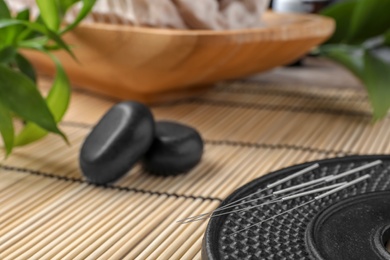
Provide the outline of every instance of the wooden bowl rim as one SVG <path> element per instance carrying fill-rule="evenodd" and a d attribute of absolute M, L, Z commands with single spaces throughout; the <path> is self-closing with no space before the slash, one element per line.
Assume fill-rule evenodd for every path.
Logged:
<path fill-rule="evenodd" d="M 335 23 L 333 19 L 328 17 L 312 14 L 307 14 L 277 13 L 269 11 L 265 15 L 276 17 L 284 18 L 288 21 L 284 24 L 267 26 L 257 28 L 226 30 L 193 30 L 171 29 L 163 28 L 141 27 L 95 22 L 97 23 L 84 23 L 80 24 L 80 28 L 108 31 L 115 31 L 139 33 L 166 36 L 232 36 L 265 33 L 263 34 L 275 33 L 281 31 L 286 31 L 295 29 L 299 29 L 304 31 L 307 29 L 313 30 L 318 25 L 316 35 L 324 35 L 329 34 L 329 30 L 334 30 Z M 305 37 L 304 33 L 301 37 Z"/>

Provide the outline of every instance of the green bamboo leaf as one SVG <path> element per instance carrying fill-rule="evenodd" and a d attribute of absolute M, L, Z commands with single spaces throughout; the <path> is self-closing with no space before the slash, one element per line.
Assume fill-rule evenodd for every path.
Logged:
<path fill-rule="evenodd" d="M 11 43 L 9 33 L 12 29 L 6 28 L 2 29 L 0 29 L 0 48 L 8 45 Z M 4 0 L 0 0 L 0 19 L 11 19 L 11 14 L 7 5 Z"/>
<path fill-rule="evenodd" d="M 0 19 L 7 19 L 11 18 L 11 14 L 7 5 L 4 0 L 0 0 Z"/>
<path fill-rule="evenodd" d="M 29 40 L 27 41 L 23 41 L 18 43 L 17 47 L 20 49 L 28 49 L 40 51 L 45 51 L 45 45 L 44 47 L 45 41 L 42 42 L 41 40 Z"/>
<path fill-rule="evenodd" d="M 28 22 L 30 21 L 30 11 L 29 9 L 25 9 L 17 13 L 16 18 L 18 20 Z M 24 26 L 18 26 L 19 30 L 17 30 L 17 34 L 19 34 L 25 29 L 27 28 Z"/>
<path fill-rule="evenodd" d="M 43 34 L 34 30 L 33 30 L 30 28 L 26 28 L 24 31 L 19 34 L 18 39 L 19 41 L 37 38 L 41 36 L 43 36 Z M 37 15 L 39 16 L 35 19 L 35 23 L 39 24 L 44 25 L 44 23 L 40 15 Z M 29 20 L 30 22 L 30 19 Z"/>
<path fill-rule="evenodd" d="M 349 33 L 350 25 L 350 21 L 357 2 L 356 0 L 348 0 L 350 1 L 345 1 L 335 4 L 331 5 L 331 6 L 323 10 L 321 14 L 330 17 L 334 19 L 336 23 L 336 29 L 334 33 L 331 38 L 326 43 L 339 43 L 344 41 L 347 37 Z"/>
<path fill-rule="evenodd" d="M 17 54 L 16 55 L 15 60 L 16 64 L 21 72 L 28 77 L 35 83 L 37 82 L 37 79 L 35 70 L 31 63 L 21 54 L 19 53 Z"/>
<path fill-rule="evenodd" d="M 60 135 L 66 139 L 64 134 L 58 129 L 55 120 L 42 96 L 32 81 L 21 73 L 12 70 L 4 66 L 0 65 L 0 101 L 12 111 L 26 120 L 32 122 L 49 131 Z"/>
<path fill-rule="evenodd" d="M 36 40 L 30 40 L 28 41 L 24 41 L 19 43 L 17 47 L 20 48 L 24 49 L 28 49 L 38 51 L 43 52 L 46 54 L 47 54 L 52 51 L 55 51 L 63 49 L 59 46 L 55 44 L 46 44 L 45 46 L 44 42 L 43 42 Z"/>
<path fill-rule="evenodd" d="M 58 0 L 36 0 L 36 2 L 39 8 L 41 17 L 48 28 L 54 31 L 58 31 L 59 28 L 61 23 L 60 10 Z"/>
<path fill-rule="evenodd" d="M 12 61 L 13 61 L 17 53 L 15 48 L 11 46 L 9 46 L 0 50 L 0 64 L 7 64 Z"/>
<path fill-rule="evenodd" d="M 5 28 L 1 29 L 0 32 L 2 38 L 0 41 L 1 41 L 6 45 L 14 45 L 18 36 L 26 27 L 23 25 L 15 25 Z M 28 21 L 30 16 L 30 11 L 27 9 L 17 13 L 16 18 L 17 20 L 21 20 Z M 11 18 L 6 18 L 9 19 Z M 13 47 L 8 47 L 11 48 Z"/>
<path fill-rule="evenodd" d="M 92 9 L 96 1 L 97 0 L 82 0 L 83 4 L 83 5 L 78 15 L 75 20 L 62 31 L 62 34 L 67 32 L 75 28 L 89 13 Z"/>
<path fill-rule="evenodd" d="M 361 79 L 363 75 L 364 71 L 364 50 L 362 47 L 358 47 L 349 45 L 335 44 L 331 44 L 327 45 L 324 45 L 319 48 L 320 52 L 323 56 L 327 57 L 339 63 L 345 67 L 349 70 L 356 76 Z"/>
<path fill-rule="evenodd" d="M 68 77 L 59 60 L 54 56 L 50 55 L 56 66 L 56 71 L 57 71 L 55 79 L 52 88 L 47 97 L 46 101 L 54 116 L 56 122 L 60 122 L 65 114 L 69 106 L 71 95 L 71 86 Z"/>
<path fill-rule="evenodd" d="M 13 19 L 1 19 L 0 22 L 0 29 L 5 28 L 12 27 L 18 25 L 23 25 L 35 31 L 37 31 L 46 35 L 49 36 L 48 33 L 49 30 L 42 25 L 35 22 L 30 22 L 21 20 Z"/>
<path fill-rule="evenodd" d="M 356 4 L 352 17 L 351 22 L 346 26 L 350 26 L 348 37 L 349 42 L 361 42 L 372 37 L 377 36 L 382 34 L 390 28 L 390 17 L 389 13 L 390 7 L 390 0 L 359 0 Z"/>
<path fill-rule="evenodd" d="M 62 15 L 66 15 L 65 14 L 68 10 L 71 7 L 76 3 L 80 1 L 78 0 L 62 0 L 59 2 L 60 8 Z"/>
<path fill-rule="evenodd" d="M 390 46 L 390 30 L 388 31 L 384 34 L 384 44 L 388 46 Z"/>
<path fill-rule="evenodd" d="M 26 26 L 24 25 L 15 25 L 11 27 L 13 28 L 6 28 L 9 30 L 7 38 L 7 42 L 11 43 L 14 45 L 18 40 L 20 35 L 26 28 Z M 15 19 L 23 21 L 28 22 L 30 18 L 30 13 L 29 9 L 24 9 L 26 10 L 23 10 L 18 13 L 17 14 Z"/>
<path fill-rule="evenodd" d="M 52 58 L 56 65 L 57 73 L 52 87 L 46 99 L 46 102 L 49 108 L 53 115 L 56 122 L 60 122 L 68 108 L 71 95 L 71 90 L 69 81 L 67 76 L 59 61 L 55 57 L 51 55 Z M 48 133 L 46 130 L 33 123 L 29 122 L 19 134 L 15 140 L 15 146 L 21 146 L 26 145 L 45 137 Z"/>
<path fill-rule="evenodd" d="M 11 27 L 17 25 L 24 25 L 30 29 L 42 33 L 52 40 L 62 48 L 68 52 L 74 59 L 76 59 L 73 53 L 70 49 L 68 45 L 61 39 L 61 37 L 54 32 L 42 25 L 35 22 L 29 22 L 17 20 L 7 19 L 3 19 L 5 20 L 0 20 L 0 29 L 2 28 L 6 28 Z"/>
<path fill-rule="evenodd" d="M 45 48 L 46 51 L 57 51 L 62 49 L 61 47 L 55 44 L 51 44 L 53 45 L 46 45 Z"/>
<path fill-rule="evenodd" d="M 48 29 L 48 34 L 49 38 L 53 40 L 59 46 L 67 52 L 73 59 L 77 61 L 77 59 L 76 57 L 67 44 L 62 40 L 60 36 L 59 36 L 55 33 L 49 30 Z"/>
<path fill-rule="evenodd" d="M 373 107 L 374 117 L 375 120 L 381 119 L 385 117 L 387 113 L 390 108 L 390 61 L 386 61 L 383 57 L 374 51 L 366 51 L 364 58 L 365 66 L 364 77 L 363 75 L 365 86 L 368 92 L 369 98 Z"/>
<path fill-rule="evenodd" d="M 16 18 L 17 19 L 23 21 L 30 21 L 30 9 L 26 8 L 28 9 L 21 10 L 21 11 L 17 13 Z"/>
<path fill-rule="evenodd" d="M 12 152 L 14 141 L 14 128 L 11 114 L 7 107 L 5 106 L 0 102 L 0 132 L 2 136 L 6 150 L 6 154 L 8 155 Z"/>

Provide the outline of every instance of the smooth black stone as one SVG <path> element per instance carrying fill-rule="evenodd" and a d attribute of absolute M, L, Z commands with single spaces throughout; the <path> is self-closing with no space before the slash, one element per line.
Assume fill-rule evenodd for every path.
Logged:
<path fill-rule="evenodd" d="M 116 181 L 128 172 L 150 147 L 153 141 L 154 135 L 154 122 L 153 115 L 147 107 L 139 103 L 130 101 L 117 104 L 108 111 L 93 129 L 86 139 L 81 149 L 80 156 L 80 166 L 84 175 L 90 182 L 98 184 L 105 184 Z"/>
<path fill-rule="evenodd" d="M 145 170 L 155 175 L 170 176 L 188 172 L 200 162 L 203 152 L 203 141 L 199 133 L 193 128 L 173 122 L 161 121 L 162 122 L 157 122 L 155 126 L 156 132 L 154 141 L 151 147 L 143 158 L 142 162 Z"/>

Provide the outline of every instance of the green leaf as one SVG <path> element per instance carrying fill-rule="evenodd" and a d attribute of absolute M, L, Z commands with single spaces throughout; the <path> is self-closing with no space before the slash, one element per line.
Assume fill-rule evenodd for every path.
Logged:
<path fill-rule="evenodd" d="M 60 13 L 60 9 L 59 5 L 58 0 L 36 0 L 36 2 L 39 8 L 41 17 L 48 28 L 54 31 L 56 31 L 59 29 L 61 21 Z"/>
<path fill-rule="evenodd" d="M 26 41 L 23 41 L 18 43 L 17 47 L 21 49 L 28 49 L 40 51 L 45 51 L 45 49 L 44 42 L 43 42 L 36 40 L 30 40 Z"/>
<path fill-rule="evenodd" d="M 21 11 L 17 13 L 16 18 L 17 19 L 23 21 L 30 21 L 30 9 L 26 8 L 28 9 L 21 10 Z"/>
<path fill-rule="evenodd" d="M 363 71 L 364 73 L 364 62 L 363 58 L 364 54 L 364 49 L 361 47 L 339 44 L 331 44 L 327 45 L 324 45 L 319 48 L 320 52 L 323 56 L 327 57 L 341 64 L 351 71 L 354 75 L 362 79 Z"/>
<path fill-rule="evenodd" d="M 7 28 L 4 30 L 8 30 L 6 38 L 7 37 L 6 41 L 8 44 L 15 45 L 16 41 L 17 42 L 20 35 L 26 28 L 26 26 L 24 25 L 15 25 L 11 27 L 13 28 Z M 24 9 L 26 10 L 23 10 L 18 13 L 17 14 L 15 19 L 27 22 L 29 21 L 30 13 L 29 9 Z"/>
<path fill-rule="evenodd" d="M 11 18 L 11 15 L 8 7 L 4 0 L 0 0 L 0 19 L 7 19 Z"/>
<path fill-rule="evenodd" d="M 60 122 L 68 108 L 71 95 L 71 91 L 70 84 L 65 72 L 60 63 L 55 57 L 51 55 L 52 58 L 56 65 L 57 73 L 52 87 L 46 99 L 46 102 L 49 108 L 53 115 L 56 122 Z M 29 122 L 20 133 L 16 138 L 15 142 L 15 146 L 21 146 L 29 144 L 42 138 L 46 136 L 48 132 L 37 125 L 33 123 Z"/>
<path fill-rule="evenodd" d="M 16 49 L 13 47 L 11 45 L 0 50 L 0 64 L 7 64 L 12 61 L 13 61 L 16 55 Z"/>
<path fill-rule="evenodd" d="M 18 20 L 28 22 L 30 21 L 30 11 L 29 9 L 25 9 L 16 14 L 16 19 Z M 17 26 L 16 34 L 17 36 L 21 33 L 26 29 L 25 25 L 19 25 L 21 26 Z"/>
<path fill-rule="evenodd" d="M 12 29 L 6 28 L 2 29 L 0 29 L 0 48 L 8 45 L 11 43 L 9 34 Z M 8 7 L 4 0 L 0 0 L 0 19 L 11 19 L 11 15 Z"/>
<path fill-rule="evenodd" d="M 55 79 L 52 88 L 47 97 L 46 101 L 54 116 L 56 122 L 60 122 L 65 114 L 69 105 L 71 96 L 71 86 L 68 77 L 59 60 L 54 56 L 50 55 L 54 62 L 56 66 L 56 71 L 57 71 Z"/>
<path fill-rule="evenodd" d="M 62 34 L 67 32 L 75 28 L 89 13 L 92 9 L 96 1 L 97 0 L 82 0 L 83 4 L 83 5 L 78 15 L 74 21 L 74 22 L 67 26 L 62 32 Z"/>
<path fill-rule="evenodd" d="M 11 114 L 7 107 L 5 107 L 0 101 L 0 132 L 2 136 L 6 150 L 7 155 L 8 155 L 12 152 L 14 141 L 14 128 Z"/>
<path fill-rule="evenodd" d="M 390 46 L 390 30 L 388 31 L 384 34 L 384 44 L 388 46 Z"/>
<path fill-rule="evenodd" d="M 363 82 L 368 93 L 369 98 L 373 108 L 373 117 L 375 121 L 386 116 L 388 111 L 390 108 L 390 48 L 386 47 L 378 48 L 374 50 L 367 50 L 362 47 L 347 45 L 325 45 L 320 48 L 321 54 L 339 63 L 348 69 Z"/>
<path fill-rule="evenodd" d="M 65 136 L 57 127 L 55 120 L 42 96 L 32 81 L 21 73 L 16 72 L 4 66 L 0 65 L 0 101 L 12 111 L 28 121 L 34 122 L 41 127 L 49 131 L 60 135 L 65 138 Z"/>
<path fill-rule="evenodd" d="M 390 0 L 359 0 L 356 4 L 352 17 L 350 24 L 346 24 L 350 27 L 348 38 L 349 42 L 361 42 L 372 37 L 382 34 L 390 28 Z"/>
<path fill-rule="evenodd" d="M 46 43 L 48 42 L 44 39 L 36 39 L 32 40 L 22 41 L 18 43 L 17 47 L 22 48 L 35 50 L 43 52 L 48 53 L 48 51 L 55 51 L 60 50 L 63 48 L 62 47 L 56 44 L 54 44 Z"/>
<path fill-rule="evenodd" d="M 5 20 L 0 20 L 0 29 L 9 27 L 17 25 L 24 25 L 28 27 L 28 28 L 42 33 L 59 45 L 59 46 L 65 50 L 75 59 L 76 59 L 73 53 L 70 49 L 68 45 L 61 39 L 61 37 L 54 32 L 42 25 L 35 22 L 29 22 L 17 20 L 7 19 L 3 19 Z"/>
<path fill-rule="evenodd" d="M 365 85 L 368 92 L 369 98 L 373 107 L 374 119 L 377 120 L 385 117 L 390 107 L 390 62 L 383 59 L 382 56 L 372 51 L 366 51 L 365 56 L 364 54 L 365 70 L 363 76 Z"/>
<path fill-rule="evenodd" d="M 19 41 L 31 39 L 37 38 L 41 36 L 43 36 L 43 34 L 34 30 L 33 30 L 30 28 L 26 28 L 24 31 L 19 34 L 18 39 Z M 35 23 L 39 24 L 44 25 L 44 23 L 40 15 L 37 15 L 39 16 L 35 19 Z"/>
<path fill-rule="evenodd" d="M 350 0 L 348 1 L 344 1 L 340 3 L 331 5 L 331 6 L 323 10 L 321 14 L 330 17 L 334 19 L 336 23 L 336 29 L 333 35 L 326 43 L 340 43 L 347 38 L 350 27 L 350 22 L 357 0 Z"/>
<path fill-rule="evenodd" d="M 48 34 L 49 38 L 55 41 L 57 45 L 61 47 L 63 49 L 70 55 L 71 55 L 73 59 L 77 60 L 77 59 L 74 54 L 70 49 L 68 45 L 62 40 L 60 36 L 59 36 L 55 33 L 49 30 L 48 29 Z"/>
<path fill-rule="evenodd" d="M 15 58 L 15 60 L 16 64 L 21 72 L 29 78 L 35 83 L 37 82 L 37 79 L 34 67 L 32 65 L 22 54 L 18 53 Z"/>
<path fill-rule="evenodd" d="M 55 44 L 51 44 L 53 45 L 47 45 L 45 46 L 45 50 L 50 51 L 57 51 L 62 49 L 61 47 Z"/>
<path fill-rule="evenodd" d="M 48 29 L 41 25 L 35 22 L 29 22 L 21 20 L 13 19 L 1 19 L 0 22 L 0 29 L 2 28 L 6 28 L 11 27 L 17 25 L 22 25 L 26 26 L 31 29 L 42 33 L 45 34 L 47 34 Z"/>
<path fill-rule="evenodd" d="M 62 0 L 59 2 L 60 8 L 62 15 L 66 15 L 65 14 L 69 8 L 75 4 L 76 3 L 80 1 L 78 0 Z"/>

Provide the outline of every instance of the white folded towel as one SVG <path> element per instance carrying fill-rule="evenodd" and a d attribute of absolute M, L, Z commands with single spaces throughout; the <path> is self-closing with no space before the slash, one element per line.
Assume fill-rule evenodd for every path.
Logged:
<path fill-rule="evenodd" d="M 127 24 L 137 26 L 143 26 L 163 28 L 190 29 L 204 29 L 219 30 L 238 29 L 262 27 L 261 18 L 264 11 L 268 6 L 269 0 L 98 0 L 91 15 L 84 22 L 100 22 L 120 24 Z M 13 11 L 17 11 L 27 7 L 32 8 L 32 13 L 35 17 L 38 11 L 34 0 L 6 0 Z M 66 18 L 70 22 L 77 14 L 80 5 L 76 5 Z"/>

